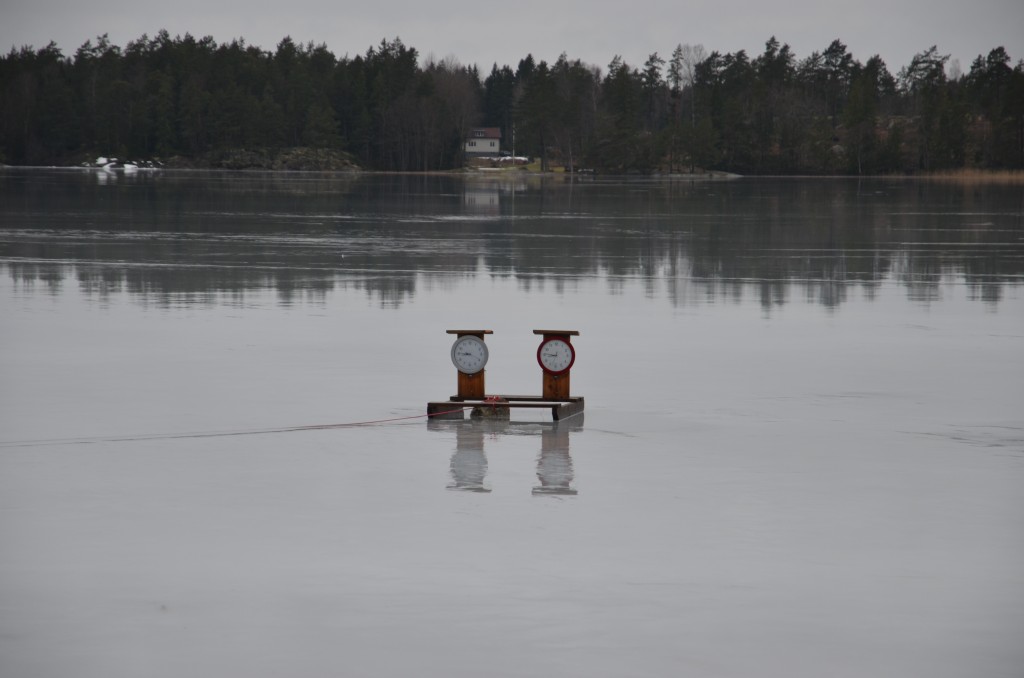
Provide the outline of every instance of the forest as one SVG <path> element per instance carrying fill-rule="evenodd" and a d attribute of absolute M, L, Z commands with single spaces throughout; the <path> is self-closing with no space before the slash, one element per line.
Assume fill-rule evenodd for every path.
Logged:
<path fill-rule="evenodd" d="M 0 162 L 16 165 L 77 164 L 100 155 L 209 167 L 229 152 L 295 148 L 318 149 L 344 155 L 354 166 L 382 171 L 432 171 L 462 168 L 465 135 L 475 125 L 501 128 L 503 150 L 538 159 L 542 169 L 628 173 L 723 171 L 745 174 L 916 174 L 963 168 L 1024 169 L 1024 59 L 1015 63 L 1001 46 L 975 58 L 966 72 L 935 47 L 923 50 L 894 74 L 878 55 L 860 62 L 839 39 L 803 58 L 772 36 L 759 54 L 709 52 L 701 45 L 678 45 L 666 59 L 655 52 L 641 65 L 630 65 L 617 56 L 603 68 L 561 55 L 553 64 L 527 55 L 513 66 L 494 64 L 486 75 L 451 58 L 421 60 L 418 51 L 395 37 L 354 56 L 336 57 L 325 45 L 301 44 L 286 36 L 272 52 L 237 40 L 225 44 L 162 32 L 151 38 L 145 35 L 121 48 L 102 36 L 86 42 L 69 57 L 55 44 L 14 49 L 0 59 Z"/>

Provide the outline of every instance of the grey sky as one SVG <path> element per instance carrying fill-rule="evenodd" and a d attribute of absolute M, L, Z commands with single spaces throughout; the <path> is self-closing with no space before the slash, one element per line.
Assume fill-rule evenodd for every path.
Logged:
<path fill-rule="evenodd" d="M 265 3 L 249 0 L 88 0 L 0 0 L 0 50 L 29 45 L 39 48 L 54 40 L 68 56 L 87 40 L 105 32 L 118 45 L 165 28 L 172 34 L 210 35 L 219 43 L 243 36 L 247 42 L 271 50 L 286 34 L 299 42 L 325 43 L 338 56 L 361 54 L 382 39 L 398 36 L 424 56 L 455 57 L 464 64 L 477 63 L 486 75 L 493 63 L 514 65 L 529 52 L 538 60 L 554 61 L 561 52 L 604 68 L 616 53 L 637 67 L 655 50 L 666 60 L 678 43 L 703 44 L 707 50 L 760 52 L 771 35 L 790 45 L 799 59 L 825 48 L 834 38 L 840 38 L 859 61 L 879 53 L 894 73 L 914 55 L 934 44 L 968 70 L 974 57 L 1002 44 L 1015 61 L 1024 58 L 1024 3 L 1020 0 L 984 0 L 973 3 L 949 0 L 863 0 L 839 2 L 824 0 L 732 0 L 635 0 L 631 2 L 600 0 L 520 0 L 504 3 L 470 2 L 466 0 L 400 0 L 387 2 L 311 0 Z"/>

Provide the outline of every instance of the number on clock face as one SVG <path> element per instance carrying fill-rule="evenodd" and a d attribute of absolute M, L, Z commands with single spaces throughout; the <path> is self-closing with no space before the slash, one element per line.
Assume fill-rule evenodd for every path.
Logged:
<path fill-rule="evenodd" d="M 538 361 L 543 369 L 548 372 L 558 374 L 566 371 L 572 366 L 575 356 L 572 346 L 566 340 L 554 338 L 542 343 L 538 351 Z"/>
<path fill-rule="evenodd" d="M 466 374 L 475 374 L 484 369 L 488 359 L 488 350 L 484 342 L 476 336 L 468 335 L 458 338 L 454 343 L 451 350 L 451 358 L 453 363 L 458 370 Z"/>

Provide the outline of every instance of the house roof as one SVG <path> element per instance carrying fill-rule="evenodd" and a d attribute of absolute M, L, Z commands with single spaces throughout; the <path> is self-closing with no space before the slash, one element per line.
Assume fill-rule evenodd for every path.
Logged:
<path fill-rule="evenodd" d="M 483 127 L 481 128 L 472 128 L 469 133 L 469 138 L 482 139 L 501 139 L 501 132 L 500 128 L 494 127 Z"/>

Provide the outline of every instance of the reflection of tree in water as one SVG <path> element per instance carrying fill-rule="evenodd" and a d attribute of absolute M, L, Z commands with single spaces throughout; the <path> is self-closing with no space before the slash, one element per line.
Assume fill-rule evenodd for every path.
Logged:
<path fill-rule="evenodd" d="M 855 285 L 870 299 L 883 281 L 896 281 L 915 299 L 935 299 L 942 280 L 962 276 L 975 300 L 998 301 L 1006 284 L 1019 284 L 1024 265 L 1019 199 L 1007 187 L 962 188 L 918 182 L 885 182 L 768 180 L 732 182 L 501 180 L 468 180 L 456 177 L 381 175 L 295 177 L 273 174 L 166 174 L 100 187 L 85 173 L 64 178 L 55 194 L 49 181 L 0 182 L 0 197 L 19 208 L 5 223 L 0 253 L 18 284 L 40 281 L 55 290 L 72 271 L 84 292 L 101 296 L 126 291 L 155 302 L 185 296 L 212 300 L 243 297 L 247 290 L 276 290 L 283 303 L 321 300 L 333 289 L 361 289 L 383 306 L 400 305 L 415 295 L 419 284 L 441 287 L 485 274 L 513 279 L 522 291 L 570 291 L 584 278 L 604 278 L 612 294 L 638 283 L 650 298 L 664 292 L 673 304 L 686 305 L 755 294 L 765 308 L 786 304 L 794 292 L 825 306 L 840 306 Z M 480 211 L 466 206 L 466 194 L 498 195 L 497 210 Z"/>
<path fill-rule="evenodd" d="M 11 279 L 17 288 L 28 290 L 34 289 L 38 284 L 44 287 L 48 293 L 56 295 L 61 291 L 65 277 L 61 265 L 12 262 L 7 265 Z"/>

